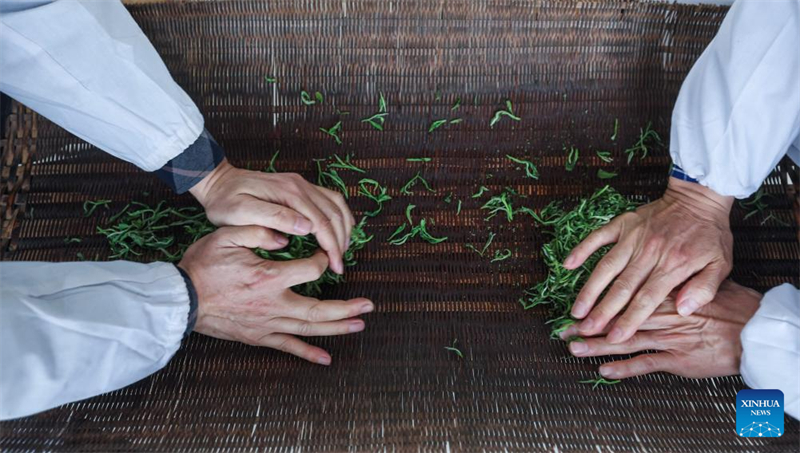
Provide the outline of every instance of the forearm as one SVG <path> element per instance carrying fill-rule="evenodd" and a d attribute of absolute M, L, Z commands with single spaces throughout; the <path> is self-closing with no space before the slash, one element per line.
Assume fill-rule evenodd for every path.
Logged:
<path fill-rule="evenodd" d="M 778 389 L 783 392 L 785 412 L 795 418 L 800 418 L 800 352 L 800 291 L 788 283 L 768 291 L 764 296 L 758 310 L 745 327 L 741 334 L 742 346 L 742 354 L 740 372 L 747 385 L 756 389 Z"/>
<path fill-rule="evenodd" d="M 127 386 L 162 368 L 179 348 L 181 340 L 190 328 L 191 288 L 175 266 L 164 263 L 143 264 L 119 261 L 99 263 L 0 263 L 0 370 L 0 419 L 16 418 Z"/>
<path fill-rule="evenodd" d="M 203 118 L 194 103 L 174 81 L 156 51 L 130 15 L 118 1 L 93 1 L 59 0 L 54 2 L 25 9 L 3 7 L 4 13 L 0 15 L 0 72 L 0 89 L 72 133 L 103 150 L 132 163 L 147 171 L 158 170 L 195 143 L 203 130 Z"/>
<path fill-rule="evenodd" d="M 701 184 L 722 195 L 743 198 L 754 192 L 787 151 L 800 132 L 800 84 L 797 79 L 800 69 L 800 54 L 797 50 L 800 40 L 800 0 L 788 0 L 777 2 L 738 1 L 734 3 L 717 35 L 695 64 L 683 84 L 673 112 L 670 146 L 673 161 Z"/>

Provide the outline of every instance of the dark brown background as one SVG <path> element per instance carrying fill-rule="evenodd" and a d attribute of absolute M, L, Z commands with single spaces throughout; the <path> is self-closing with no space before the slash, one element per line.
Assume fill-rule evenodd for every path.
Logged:
<path fill-rule="evenodd" d="M 664 147 L 628 167 L 622 153 L 648 121 L 667 139 L 671 108 L 685 74 L 713 36 L 726 10 L 720 8 L 619 3 L 511 1 L 279 1 L 263 2 L 177 2 L 130 7 L 176 78 L 203 111 L 209 128 L 235 164 L 261 170 L 275 150 L 282 150 L 277 168 L 314 178 L 312 159 L 348 152 L 396 197 L 368 227 L 376 236 L 348 273 L 348 283 L 327 292 L 328 297 L 367 296 L 376 302 L 377 312 L 366 317 L 367 332 L 352 336 L 311 340 L 331 352 L 335 362 L 329 370 L 283 354 L 193 335 L 164 370 L 128 388 L 3 425 L 0 449 L 110 450 L 291 449 L 296 451 L 389 450 L 515 450 L 670 451 L 793 450 L 798 444 L 798 424 L 788 418 L 784 438 L 749 440 L 735 437 L 735 393 L 744 387 L 739 377 L 689 381 L 660 373 L 595 390 L 576 382 L 592 376 L 601 360 L 572 358 L 561 343 L 549 340 L 545 310 L 523 311 L 517 301 L 522 290 L 545 275 L 538 253 L 545 238 L 529 219 L 484 222 L 479 202 L 469 197 L 482 184 L 496 191 L 508 185 L 529 196 L 525 204 L 536 209 L 553 200 L 589 194 L 604 183 L 595 176 L 599 167 L 621 172 L 610 184 L 624 193 L 642 199 L 655 199 L 663 191 L 670 156 Z M 4 143 L 3 205 L 6 260 L 75 260 L 77 252 L 105 259 L 108 247 L 94 231 L 109 215 L 82 217 L 82 201 L 109 197 L 117 210 L 133 199 L 151 202 L 174 197 L 153 177 L 98 151 L 45 120 L 19 110 L 10 120 L 11 137 Z M 785 164 L 767 182 L 771 213 L 794 226 L 759 225 L 760 215 L 744 221 L 742 208 L 734 209 L 735 281 L 762 290 L 784 282 L 798 283 L 800 249 L 784 178 L 794 169 Z M 401 221 L 408 202 L 436 223 L 430 232 L 450 237 L 436 246 L 414 240 L 401 248 L 387 245 L 386 238 Z M 485 242 L 489 230 L 499 233 L 494 244 L 515 251 L 512 259 L 491 265 L 463 246 Z M 357 121 L 376 112 L 379 90 L 386 94 L 390 113 L 383 133 Z M 401 196 L 399 187 L 420 169 L 438 192 Z M 508 153 L 535 160 L 541 173 L 540 181 L 527 180 L 504 159 Z M 503 121 L 492 130 L 487 122 L 506 97 L 511 99 L 522 122 Z M 317 129 L 336 123 L 335 107 L 346 111 L 341 148 Z M 304 107 L 299 101 L 300 89 L 325 93 L 325 106 Z M 579 166 L 572 172 L 565 172 L 563 145 L 581 148 Z M 432 120 L 460 116 L 465 122 L 427 134 Z M 442 199 L 451 191 L 465 203 L 460 216 Z M 442 349 L 456 338 L 466 357 L 462 360 Z M 602 164 L 593 151 L 612 150 L 615 164 Z M 353 197 L 350 203 L 357 213 L 372 206 L 366 199 Z M 433 156 L 428 165 L 407 163 L 406 157 Z M 610 141 L 615 117 L 621 121 L 619 140 Z M 81 244 L 64 245 L 67 236 L 85 237 Z M 464 104 L 455 114 L 449 108 L 458 96 Z M 264 83 L 265 74 L 279 78 L 277 86 Z M 347 175 L 352 195 L 357 178 Z M 185 196 L 175 203 L 192 204 Z"/>

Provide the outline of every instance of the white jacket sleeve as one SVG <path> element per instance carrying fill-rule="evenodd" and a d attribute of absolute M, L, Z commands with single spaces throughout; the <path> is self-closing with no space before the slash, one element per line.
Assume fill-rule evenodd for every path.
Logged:
<path fill-rule="evenodd" d="M 51 3 L 11 1 L 0 8 L 0 90 L 77 136 L 105 151 L 148 171 L 155 171 L 189 147 L 202 132 L 204 123 L 201 113 L 185 92 L 175 83 L 157 52 L 130 15 L 119 1 L 58 0 Z"/>
<path fill-rule="evenodd" d="M 800 133 L 800 0 L 757 1 L 753 0 L 737 0 L 731 8 L 718 33 L 694 65 L 683 84 L 673 112 L 670 149 L 673 161 L 701 184 L 723 195 L 744 198 L 754 193 Z"/>
<path fill-rule="evenodd" d="M 0 420 L 21 417 L 127 386 L 162 368 L 177 351 L 187 326 L 190 304 L 186 283 L 175 266 L 165 263 L 144 264 L 119 261 L 70 263 L 0 262 Z"/>
<path fill-rule="evenodd" d="M 746 325 L 741 335 L 743 352 L 740 368 L 740 372 L 746 384 L 755 389 L 777 389 L 783 391 L 785 412 L 796 419 L 800 419 L 800 291 L 789 284 L 784 284 L 769 291 L 765 294 L 755 315 Z"/>

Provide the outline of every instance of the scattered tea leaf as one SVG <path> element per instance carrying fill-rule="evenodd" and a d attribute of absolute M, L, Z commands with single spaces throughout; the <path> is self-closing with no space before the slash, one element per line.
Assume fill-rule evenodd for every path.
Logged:
<path fill-rule="evenodd" d="M 617 176 L 617 173 L 613 172 L 610 172 L 602 169 L 598 169 L 597 174 L 598 178 L 603 179 L 609 179 L 613 178 Z"/>

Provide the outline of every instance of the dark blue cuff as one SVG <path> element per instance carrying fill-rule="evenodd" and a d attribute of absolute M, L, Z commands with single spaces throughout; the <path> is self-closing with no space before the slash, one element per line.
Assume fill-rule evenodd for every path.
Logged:
<path fill-rule="evenodd" d="M 197 321 L 198 299 L 195 287 L 188 274 L 180 267 L 176 266 L 179 272 L 185 281 L 190 301 L 190 308 L 188 316 L 188 320 L 186 329 L 184 333 L 184 338 L 188 336 L 193 330 Z"/>
<path fill-rule="evenodd" d="M 669 176 L 680 180 L 694 183 L 698 183 L 698 181 L 685 173 L 683 169 L 677 165 L 673 163 L 670 172 Z"/>
<path fill-rule="evenodd" d="M 225 156 L 223 150 L 205 128 L 196 141 L 180 154 L 171 160 L 160 169 L 155 172 L 157 176 L 179 194 L 185 193 L 209 174 L 222 162 Z"/>

